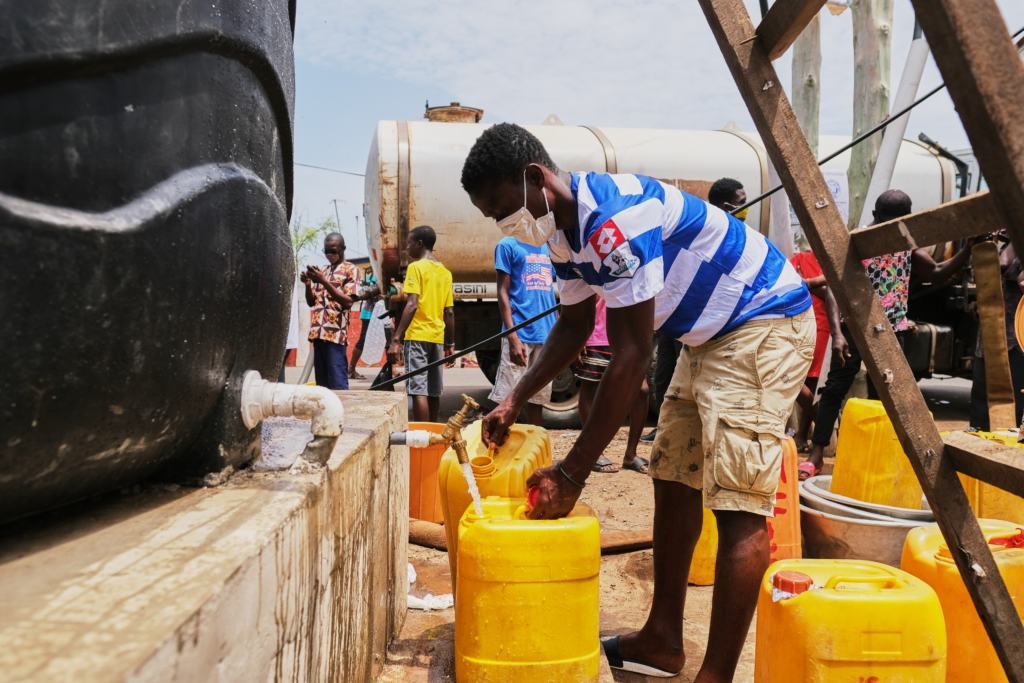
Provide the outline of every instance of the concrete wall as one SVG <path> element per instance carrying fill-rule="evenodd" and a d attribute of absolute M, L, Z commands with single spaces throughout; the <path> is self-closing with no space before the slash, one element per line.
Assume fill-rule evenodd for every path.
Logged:
<path fill-rule="evenodd" d="M 0 678 L 5 681 L 148 682 L 168 683 L 314 681 L 363 682 L 373 680 L 384 664 L 388 642 L 399 632 L 405 615 L 408 511 L 408 449 L 388 447 L 388 435 L 407 426 L 404 394 L 345 392 L 346 427 L 326 468 L 304 473 L 240 473 L 218 488 L 142 487 L 0 529 Z"/>

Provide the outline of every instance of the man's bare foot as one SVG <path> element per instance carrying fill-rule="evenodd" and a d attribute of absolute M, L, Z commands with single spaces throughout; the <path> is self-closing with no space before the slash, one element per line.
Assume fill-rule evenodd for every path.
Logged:
<path fill-rule="evenodd" d="M 366 378 L 360 374 L 355 370 L 351 370 L 349 374 L 349 378 L 352 379 L 362 380 Z"/>
<path fill-rule="evenodd" d="M 686 656 L 681 643 L 677 645 L 659 640 L 657 636 L 642 630 L 619 636 L 618 645 L 619 654 L 625 659 L 644 663 L 662 670 L 672 672 L 680 672 L 685 665 Z"/>
<path fill-rule="evenodd" d="M 602 455 L 596 462 L 592 469 L 593 471 L 601 473 L 615 473 L 619 471 L 618 466 Z"/>

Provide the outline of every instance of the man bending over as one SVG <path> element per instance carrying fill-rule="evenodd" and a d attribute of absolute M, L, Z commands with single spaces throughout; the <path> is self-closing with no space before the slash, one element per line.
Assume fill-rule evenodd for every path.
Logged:
<path fill-rule="evenodd" d="M 463 168 L 462 183 L 472 202 L 506 234 L 533 245 L 547 244 L 560 287 L 562 310 L 536 361 L 513 391 L 482 423 L 482 438 L 492 444 L 502 443 L 525 402 L 577 358 L 593 328 L 596 296 L 605 299 L 611 360 L 599 384 L 589 418 L 564 461 L 536 471 L 527 483 L 541 489 L 531 519 L 559 519 L 571 511 L 595 462 L 621 426 L 650 363 L 654 331 L 680 339 L 685 345 L 662 407 L 650 467 L 655 493 L 654 547 L 655 591 L 652 610 L 643 630 L 604 642 L 611 666 L 668 677 L 684 668 L 683 611 L 690 563 L 702 526 L 702 503 L 715 512 L 719 534 L 718 570 L 707 654 L 696 682 L 731 681 L 755 607 L 760 581 L 770 561 L 766 517 L 772 516 L 781 463 L 784 426 L 814 352 L 815 327 L 809 291 L 779 250 L 735 218 L 701 200 L 650 178 L 635 175 L 571 174 L 558 168 L 537 138 L 519 126 L 503 123 L 486 130 L 473 146 Z"/>

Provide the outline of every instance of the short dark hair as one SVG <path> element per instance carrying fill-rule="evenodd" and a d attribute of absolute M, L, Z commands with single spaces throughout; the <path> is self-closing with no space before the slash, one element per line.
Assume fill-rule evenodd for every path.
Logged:
<path fill-rule="evenodd" d="M 737 191 L 743 189 L 743 185 L 738 180 L 730 178 L 721 178 L 713 183 L 708 194 L 708 202 L 715 206 L 730 201 Z"/>
<path fill-rule="evenodd" d="M 882 222 L 904 216 L 912 213 L 912 200 L 906 193 L 900 190 L 892 189 L 886 191 L 879 195 L 874 206 L 876 220 Z"/>
<path fill-rule="evenodd" d="M 344 246 L 345 242 L 343 235 L 337 232 L 333 232 L 326 235 L 324 239 L 324 243 L 327 243 L 329 241 L 339 241 Z"/>
<path fill-rule="evenodd" d="M 433 228 L 427 225 L 422 225 L 412 229 L 409 234 L 412 238 L 421 242 L 427 250 L 433 250 L 436 240 L 436 234 Z"/>
<path fill-rule="evenodd" d="M 553 171 L 558 169 L 538 138 L 519 125 L 508 123 L 502 123 L 490 127 L 476 140 L 464 163 L 461 179 L 463 188 L 472 195 L 479 191 L 484 183 L 488 181 L 499 183 L 506 181 L 517 181 L 521 178 L 524 168 L 531 163 L 538 163 Z"/>

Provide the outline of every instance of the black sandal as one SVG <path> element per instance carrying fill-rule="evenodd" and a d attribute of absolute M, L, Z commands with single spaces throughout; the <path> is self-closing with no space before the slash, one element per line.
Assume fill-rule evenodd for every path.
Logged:
<path fill-rule="evenodd" d="M 618 636 L 601 641 L 602 643 L 609 666 L 614 669 L 618 669 L 654 677 L 669 678 L 677 676 L 679 672 L 674 673 L 637 660 L 631 660 L 625 659 L 618 653 Z"/>
<path fill-rule="evenodd" d="M 617 473 L 619 470 L 618 466 L 606 457 L 602 456 L 595 462 L 591 471 L 608 474 Z M 617 468 L 613 470 L 605 470 L 601 468 L 610 465 L 614 466 Z"/>
<path fill-rule="evenodd" d="M 649 470 L 649 461 L 637 455 L 629 465 L 623 464 L 622 469 L 635 471 L 646 476 Z M 644 471 L 641 467 L 648 467 L 648 471 Z"/>

